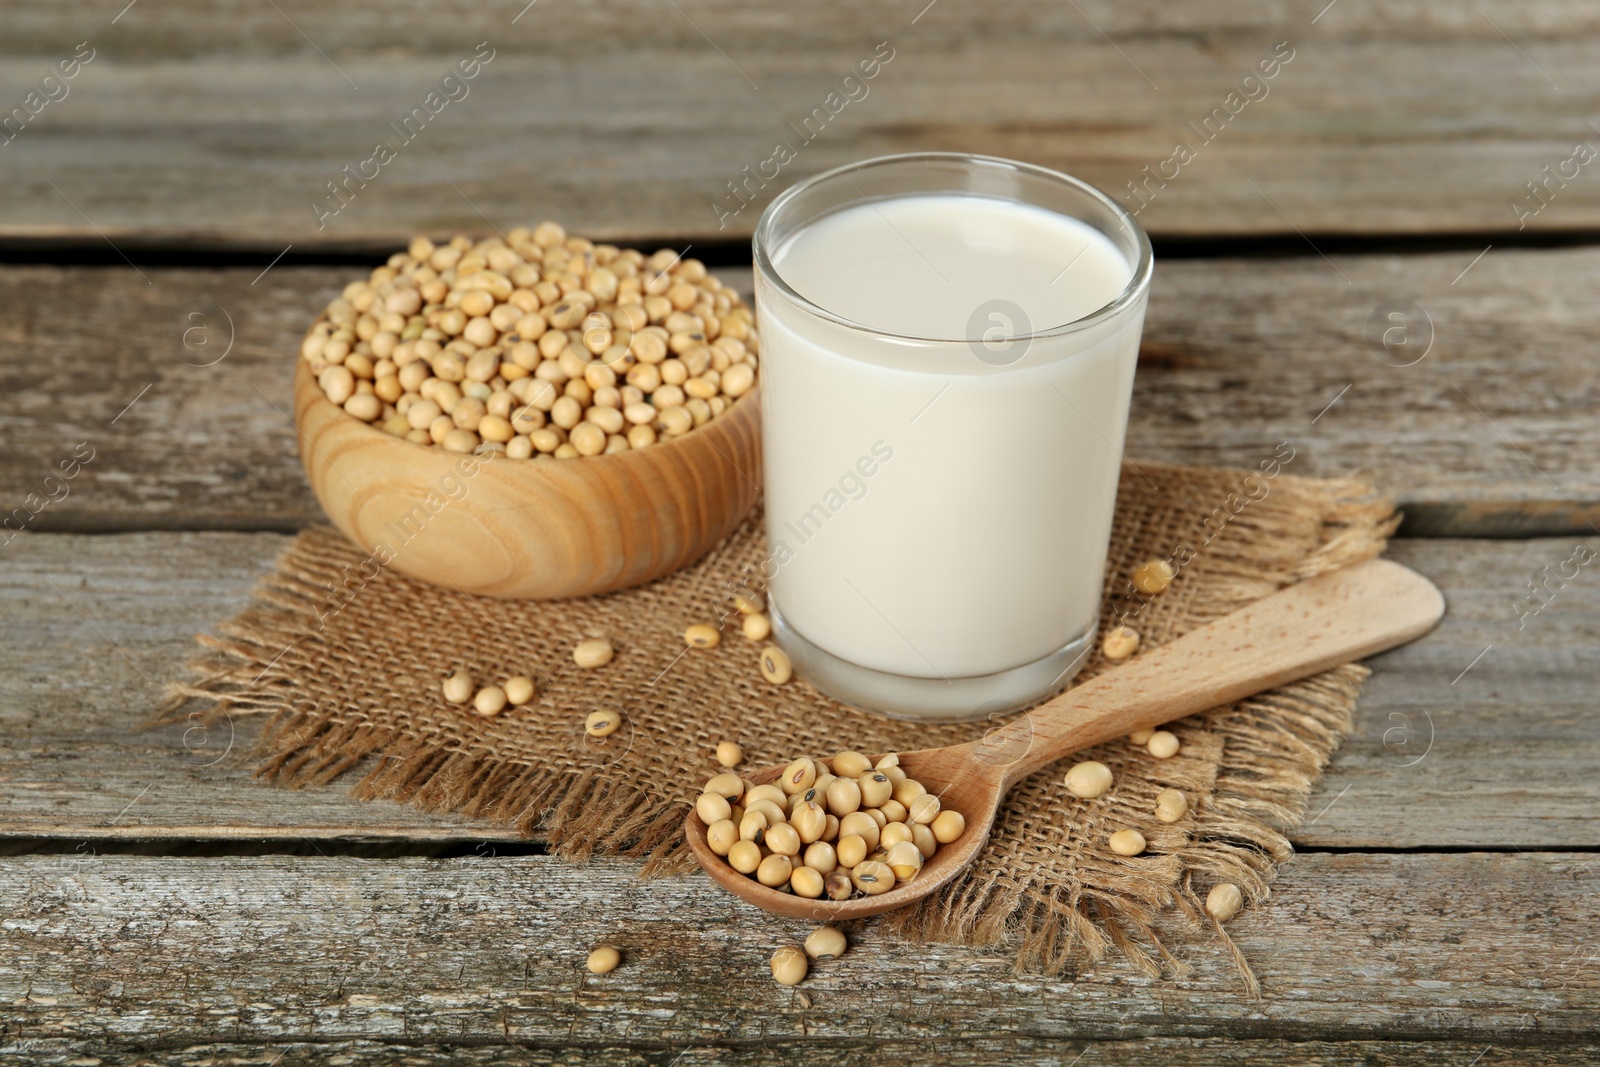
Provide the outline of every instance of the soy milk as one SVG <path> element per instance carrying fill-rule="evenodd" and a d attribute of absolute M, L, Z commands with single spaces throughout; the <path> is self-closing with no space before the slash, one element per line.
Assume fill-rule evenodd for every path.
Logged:
<path fill-rule="evenodd" d="M 793 302 L 757 273 L 771 598 L 795 632 L 838 658 L 888 674 L 946 680 L 993 674 L 1038 660 L 1091 632 L 1097 624 L 1104 566 L 1144 307 L 1144 292 L 1127 312 L 1070 327 L 1116 300 L 1128 286 L 1135 268 L 1115 243 L 1089 224 L 1045 209 L 996 197 L 943 193 L 858 202 L 811 222 L 769 252 L 776 275 L 823 313 Z"/>

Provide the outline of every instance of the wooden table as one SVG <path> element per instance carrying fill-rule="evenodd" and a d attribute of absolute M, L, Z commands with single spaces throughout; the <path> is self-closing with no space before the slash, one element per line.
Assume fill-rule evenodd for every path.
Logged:
<path fill-rule="evenodd" d="M 0 5 L 0 108 L 25 107 L 0 151 L 0 500 L 25 532 L 0 535 L 0 1061 L 49 1063 L 578 1062 L 711 1063 L 1593 1063 L 1600 1059 L 1600 736 L 1595 719 L 1600 572 L 1563 563 L 1600 545 L 1600 392 L 1593 369 L 1600 228 L 1600 112 L 1600 10 L 1557 0 L 1118 2 L 665 3 L 169 2 L 7 3 Z M 1288 440 L 1297 474 L 1375 471 L 1408 514 L 1392 553 L 1442 586 L 1451 610 L 1436 634 L 1376 661 L 1353 731 L 1317 788 L 1271 900 L 1231 926 L 1262 979 L 1263 998 L 1249 1001 L 1220 955 L 1200 952 L 1186 977 L 1154 982 L 1113 961 L 1058 980 L 1015 974 L 1003 953 L 904 944 L 867 932 L 850 958 L 791 992 L 766 978 L 765 958 L 794 925 L 752 914 L 695 877 L 642 884 L 624 861 L 572 867 L 485 825 L 348 799 L 338 788 L 285 793 L 251 781 L 249 721 L 140 731 L 200 631 L 232 614 L 293 532 L 316 520 L 287 413 L 294 342 L 310 316 L 351 275 L 416 232 L 482 231 L 551 216 L 597 238 L 688 247 L 748 285 L 747 235 L 762 203 L 791 179 L 876 153 L 968 149 L 1058 165 L 1142 206 L 1159 258 L 1128 441 L 1134 457 L 1249 466 Z M 395 128 L 457 64 L 478 56 L 476 77 L 402 141 Z M 729 191 L 782 143 L 796 155 L 747 208 Z M 377 176 L 333 200 L 325 184 L 360 166 L 380 138 L 402 145 Z M 598 982 L 580 963 L 601 938 L 627 946 L 627 966 Z M 884 42 L 893 55 L 863 87 L 842 80 Z M 72 79 L 39 85 L 47 71 L 76 58 Z M 66 483 L 45 476 L 92 453 Z"/>

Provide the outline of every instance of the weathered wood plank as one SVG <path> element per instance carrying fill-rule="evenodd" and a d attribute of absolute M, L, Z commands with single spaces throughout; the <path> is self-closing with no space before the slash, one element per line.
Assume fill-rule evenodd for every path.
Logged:
<path fill-rule="evenodd" d="M 1506 542 L 1403 540 L 1394 543 L 1390 556 L 1428 575 L 1446 594 L 1448 608 L 1440 629 L 1421 641 L 1375 658 L 1351 731 L 1307 805 L 1308 821 L 1291 835 L 1300 847 L 1426 847 L 1450 844 L 1505 849 L 1531 842 L 1600 845 L 1600 831 L 1589 824 L 1600 787 L 1600 736 L 1594 725 L 1595 648 L 1600 645 L 1600 586 L 1591 564 L 1575 580 L 1542 593 L 1549 605 L 1521 619 L 1538 606 L 1525 583 L 1559 571 L 1578 543 L 1600 551 L 1600 536 L 1583 539 Z"/>
<path fill-rule="evenodd" d="M 1589 533 L 1600 520 L 1600 456 L 1591 445 L 1600 394 L 1587 354 L 1598 328 L 1590 281 L 1600 269 L 1600 250 L 1510 251 L 1495 249 L 1457 280 L 1469 255 L 1353 256 L 1334 259 L 1171 261 L 1158 265 L 1128 437 L 1129 454 L 1150 459 L 1253 467 L 1285 440 L 1295 448 L 1291 473 L 1333 475 L 1374 470 L 1425 532 L 1436 535 Z M 321 518 L 307 489 L 288 412 L 293 351 L 307 321 L 359 268 L 248 269 L 147 271 L 150 286 L 126 268 L 0 267 L 0 305 L 16 311 L 0 327 L 0 419 L 7 446 L 0 455 L 0 502 L 11 509 L 46 491 L 43 476 L 85 442 L 95 453 L 62 502 L 43 505 L 29 529 L 112 531 L 133 528 L 294 529 Z M 1433 349 L 1415 366 L 1391 366 L 1412 358 L 1369 347 L 1366 332 L 1379 304 L 1403 297 L 1417 301 L 1433 323 Z M 729 269 L 723 277 L 748 289 L 749 272 Z"/>
<path fill-rule="evenodd" d="M 1600 933 L 1600 857 L 1570 854 L 1307 856 L 1284 872 L 1270 900 L 1229 925 L 1262 980 L 1263 1000 L 1244 997 L 1231 964 L 1202 931 L 1185 955 L 1194 969 L 1182 978 L 1151 981 L 1123 962 L 1107 961 L 1062 980 L 1015 974 L 1005 952 L 899 942 L 870 924 L 852 927 L 853 948 L 792 990 L 774 985 L 765 965 L 772 951 L 809 927 L 756 912 L 697 875 L 647 882 L 616 860 L 575 867 L 547 857 L 475 857 L 457 860 L 310 858 L 22 857 L 0 867 L 9 916 L 0 927 L 0 997 L 12 1049 L 31 1041 L 76 1040 L 92 1050 L 234 1042 L 375 1040 L 476 1045 L 726 1047 L 806 1042 L 820 1049 L 880 1040 L 1031 1038 L 1086 1043 L 1150 1036 L 1263 1040 L 1441 1040 L 1531 1046 L 1597 1043 L 1595 939 Z M 583 971 L 587 951 L 604 940 L 622 948 L 624 965 L 604 978 Z"/>
<path fill-rule="evenodd" d="M 211 630 L 246 604 L 250 587 L 290 539 L 275 534 L 149 534 L 100 537 L 20 536 L 0 558 L 0 633 L 0 718 L 8 740 L 0 749 L 0 837 L 64 835 L 83 842 L 103 839 L 407 838 L 415 841 L 516 836 L 458 818 L 424 815 L 402 805 L 357 803 L 336 788 L 295 791 L 265 788 L 252 781 L 248 754 L 260 724 L 241 720 L 207 728 L 197 721 L 155 731 L 139 730 L 161 703 L 164 683 L 180 676 L 182 665 L 194 652 L 193 633 Z"/>
<path fill-rule="evenodd" d="M 753 1067 L 804 1067 L 826 1054 L 829 1063 L 853 1066 L 879 1063 L 980 1067 L 1004 1064 L 1020 1067 L 1062 1067 L 1078 1055 L 1092 1053 L 1095 1064 L 1201 1067 L 1222 1063 L 1244 1067 L 1275 1067 L 1286 1062 L 1317 1067 L 1435 1067 L 1439 1064 L 1470 1064 L 1475 1056 L 1486 1066 L 1517 1062 L 1525 1050 L 1480 1042 L 1320 1041 L 1145 1038 L 1090 1042 L 1027 1037 L 993 1038 L 965 1034 L 921 1042 L 877 1037 L 856 1042 L 823 1042 L 811 1038 L 775 1039 L 734 1047 L 689 1042 L 668 1045 L 610 1044 L 603 1047 L 562 1048 L 520 1043 L 477 1046 L 353 1040 L 324 1042 L 221 1043 L 112 1053 L 94 1045 L 96 1067 L 211 1067 L 221 1063 L 246 1067 L 299 1067 L 326 1064 L 420 1067 L 513 1063 L 529 1067 L 586 1067 L 598 1064 L 625 1064 L 634 1067 L 690 1067 L 737 1064 Z M 40 1067 L 87 1067 L 83 1043 L 60 1040 L 29 1041 L 29 1062 Z M 1538 1049 L 1538 1062 L 1549 1067 L 1590 1067 L 1600 1056 L 1600 1045 L 1574 1044 Z"/>
<path fill-rule="evenodd" d="M 1285 261 L 1241 259 L 1158 264 L 1127 440 L 1128 455 L 1212 465 L 1256 466 L 1269 442 L 1287 441 L 1297 450 L 1291 471 L 1322 476 L 1368 469 L 1430 535 L 1479 536 L 1592 533 L 1600 522 L 1600 478 L 1587 471 L 1600 384 L 1586 366 L 1600 320 L 1584 291 L 1600 265 L 1600 252 L 1591 249 L 1537 252 L 1492 250 L 1474 263 L 1472 254 L 1342 257 Z"/>
<path fill-rule="evenodd" d="M 24 535 L 0 559 L 0 726 L 11 740 L 0 751 L 0 838 L 57 837 L 70 841 L 298 838 L 443 842 L 509 836 L 476 822 L 423 815 L 403 806 L 352 802 L 339 787 L 292 792 L 255 784 L 245 754 L 257 725 L 246 720 L 205 731 L 190 725 L 136 733 L 158 699 L 159 683 L 177 675 L 196 630 L 212 628 L 243 604 L 250 583 L 288 540 L 277 534 Z M 1600 640 L 1600 590 L 1587 569 L 1520 631 L 1515 607 L 1526 579 L 1570 556 L 1571 542 L 1401 541 L 1393 554 L 1442 585 L 1450 610 L 1439 629 L 1420 642 L 1377 659 L 1353 729 L 1309 806 L 1310 820 L 1292 836 L 1303 848 L 1583 848 L 1600 846 L 1594 812 L 1600 788 L 1600 739 L 1592 727 L 1593 649 Z"/>
<path fill-rule="evenodd" d="M 1127 183 L 1150 180 L 1145 221 L 1159 235 L 1557 230 L 1600 227 L 1600 187 L 1571 161 L 1540 212 L 1520 218 L 1512 208 L 1529 182 L 1571 160 L 1577 142 L 1595 143 L 1592 56 L 1600 26 L 1592 9 L 1555 0 L 1425 0 L 1399 8 L 1374 0 L 1286 4 L 1240 0 L 1225 5 L 1091 2 L 1074 5 L 859 3 L 841 0 L 781 8 L 686 0 L 673 10 L 639 0 L 593 5 L 397 3 L 139 4 L 106 1 L 70 9 L 10 4 L 0 55 L 0 99 L 9 110 L 83 40 L 97 50 L 60 98 L 18 130 L 3 162 L 12 196 L 0 217 L 5 237 L 179 242 L 276 250 L 287 243 L 372 248 L 418 229 L 481 224 L 479 210 L 501 225 L 549 213 L 599 235 L 700 240 L 748 233 L 761 202 L 795 178 L 867 156 L 923 148 L 1010 155 L 1070 170 L 1137 203 Z M 481 41 L 494 50 L 492 62 L 408 142 L 392 129 Z M 383 139 L 398 150 L 322 229 L 311 205 L 348 164 L 354 171 Z M 753 205 L 732 218 L 728 185 L 776 158 Z M 883 41 L 894 57 L 870 82 L 841 84 Z M 1272 80 L 1240 87 L 1252 69 L 1291 51 Z M 1173 161 L 1180 141 L 1195 157 Z"/>

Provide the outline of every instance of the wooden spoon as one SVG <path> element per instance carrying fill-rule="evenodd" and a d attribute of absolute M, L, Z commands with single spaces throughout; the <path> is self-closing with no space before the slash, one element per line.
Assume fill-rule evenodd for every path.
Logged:
<path fill-rule="evenodd" d="M 996 729 L 977 741 L 949 747 L 900 753 L 900 767 L 941 799 L 942 807 L 962 813 L 967 824 L 961 838 L 940 848 L 913 880 L 880 895 L 843 900 L 810 899 L 768 888 L 734 869 L 707 845 L 705 824 L 691 811 L 685 835 L 698 861 L 719 885 L 758 907 L 785 916 L 825 921 L 854 919 L 909 905 L 947 884 L 976 857 L 990 833 L 1004 797 L 1013 784 L 1053 761 L 1104 741 L 1211 709 L 1405 643 L 1430 631 L 1444 614 L 1443 596 L 1429 580 L 1394 561 L 1370 560 L 1295 584 L 1105 672 Z M 750 777 L 758 784 L 775 779 L 783 768 L 772 768 Z"/>

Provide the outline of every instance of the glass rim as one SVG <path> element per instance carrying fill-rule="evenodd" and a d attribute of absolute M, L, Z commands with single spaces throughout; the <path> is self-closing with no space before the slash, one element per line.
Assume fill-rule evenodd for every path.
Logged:
<path fill-rule="evenodd" d="M 994 156 L 956 152 L 918 152 L 879 156 L 827 170 L 796 182 L 779 194 L 764 210 L 752 233 L 752 251 L 755 270 L 795 305 L 813 315 L 850 330 L 889 340 L 938 345 L 971 345 L 973 338 L 943 338 L 906 334 L 875 328 L 832 312 L 799 293 L 786 281 L 770 258 L 768 234 L 780 212 L 804 192 L 823 183 L 870 169 L 916 163 L 974 163 L 1025 172 L 1071 189 L 1108 208 L 1133 238 L 1139 254 L 1129 281 L 1114 299 L 1085 315 L 1059 325 L 1005 337 L 1007 341 L 1030 341 L 1079 332 L 1114 317 L 1144 296 L 1153 274 L 1153 251 L 1147 234 L 1127 208 L 1098 188 L 1074 176 L 1047 167 Z M 862 202 L 875 202 L 863 195 Z"/>

